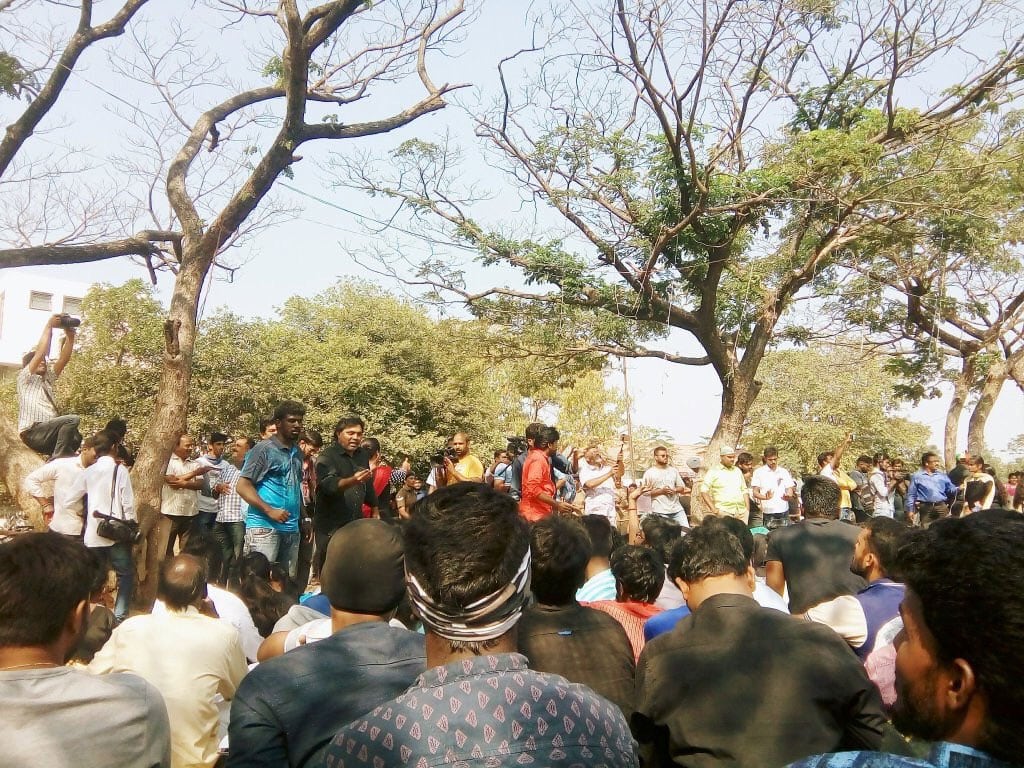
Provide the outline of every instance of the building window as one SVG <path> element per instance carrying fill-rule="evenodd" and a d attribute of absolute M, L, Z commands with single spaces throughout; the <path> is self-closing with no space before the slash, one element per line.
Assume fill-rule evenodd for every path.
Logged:
<path fill-rule="evenodd" d="M 30 310 L 36 310 L 50 312 L 52 311 L 52 294 L 35 291 L 31 291 L 30 295 L 29 306 Z"/>
<path fill-rule="evenodd" d="M 66 314 L 77 316 L 81 316 L 82 298 L 67 296 L 63 298 L 62 312 Z"/>

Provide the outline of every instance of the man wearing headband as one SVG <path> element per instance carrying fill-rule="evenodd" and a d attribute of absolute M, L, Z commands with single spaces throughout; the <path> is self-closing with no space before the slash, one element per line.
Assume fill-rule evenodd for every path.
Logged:
<path fill-rule="evenodd" d="M 243 680 L 232 703 L 229 731 L 230 749 L 227 766 L 315 766 L 337 729 L 405 690 L 425 668 L 423 636 L 387 624 L 405 593 L 403 550 L 400 528 L 381 520 L 365 519 L 348 523 L 331 537 L 321 575 L 322 589 L 330 601 L 332 635 L 316 642 L 310 642 L 260 664 Z"/>
<path fill-rule="evenodd" d="M 539 765 L 638 766 L 627 723 L 618 707 L 587 688 L 562 677 L 529 670 L 526 658 L 517 652 L 516 626 L 528 597 L 530 576 L 530 541 L 526 522 L 520 517 L 515 500 L 481 483 L 461 483 L 438 490 L 419 503 L 405 529 L 406 579 L 411 603 L 425 625 L 427 670 L 406 692 L 341 730 L 324 754 L 324 766 L 405 765 L 452 763 L 469 766 L 515 766 L 528 757 Z"/>

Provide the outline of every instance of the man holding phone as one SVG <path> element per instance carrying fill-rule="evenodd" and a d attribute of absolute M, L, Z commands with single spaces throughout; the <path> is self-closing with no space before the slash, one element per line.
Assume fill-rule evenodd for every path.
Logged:
<path fill-rule="evenodd" d="M 790 500 L 794 497 L 796 485 L 795 481 L 789 472 L 778 464 L 778 450 L 773 446 L 767 446 L 763 452 L 763 464 L 754 471 L 751 483 L 752 496 L 760 505 L 763 516 L 763 526 L 769 530 L 787 525 L 790 508 Z"/>

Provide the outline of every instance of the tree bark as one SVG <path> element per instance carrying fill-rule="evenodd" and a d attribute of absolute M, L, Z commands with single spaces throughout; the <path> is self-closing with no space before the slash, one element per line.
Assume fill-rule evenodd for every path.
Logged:
<path fill-rule="evenodd" d="M 19 508 L 26 513 L 29 521 L 38 530 L 43 530 L 45 526 L 38 503 L 24 490 L 24 480 L 27 475 L 43 464 L 43 459 L 35 452 L 23 444 L 17 432 L 16 424 L 7 417 L 0 415 L 0 473 L 9 493 Z"/>
<path fill-rule="evenodd" d="M 153 414 L 132 472 L 132 480 L 136 506 L 144 541 L 136 555 L 138 587 L 135 600 L 141 608 L 148 609 L 155 598 L 159 566 L 167 546 L 169 531 L 168 521 L 160 513 L 161 495 L 165 471 L 177 435 L 186 429 L 189 387 L 196 335 L 198 308 L 201 289 L 213 260 L 213 253 L 196 253 L 194 247 L 186 243 L 182 268 L 175 281 L 168 318 L 165 322 L 165 344 L 161 379 Z"/>
<path fill-rule="evenodd" d="M 999 358 L 991 364 L 981 388 L 980 397 L 971 414 L 968 429 L 968 451 L 973 455 L 981 455 L 984 449 L 984 432 L 987 420 L 1008 374 L 1006 362 Z"/>
<path fill-rule="evenodd" d="M 954 381 L 954 391 L 947 411 L 944 429 L 944 443 L 943 447 L 945 466 L 950 469 L 956 465 L 957 442 L 960 420 L 975 376 L 973 355 L 963 358 L 961 372 Z"/>

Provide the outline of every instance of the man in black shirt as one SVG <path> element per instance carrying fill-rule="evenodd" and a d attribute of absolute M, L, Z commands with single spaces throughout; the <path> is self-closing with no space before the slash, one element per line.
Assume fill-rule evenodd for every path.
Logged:
<path fill-rule="evenodd" d="M 319 453 L 316 463 L 317 482 L 314 527 L 317 566 L 321 565 L 331 536 L 337 529 L 353 520 L 362 518 L 362 506 L 366 503 L 374 512 L 373 516 L 377 517 L 377 499 L 372 482 L 372 473 L 369 468 L 370 454 L 361 446 L 365 427 L 362 419 L 357 416 L 348 416 L 340 419 L 334 430 L 335 441 Z"/>
<path fill-rule="evenodd" d="M 538 603 L 525 611 L 519 624 L 518 635 L 519 650 L 529 659 L 531 669 L 561 675 L 571 681 L 583 684 L 618 705 L 627 718 L 632 711 L 635 662 L 630 642 L 622 626 L 610 616 L 600 611 L 579 605 L 574 594 L 583 583 L 592 548 L 586 530 L 577 521 L 553 515 L 534 524 L 531 529 L 531 589 Z"/>

